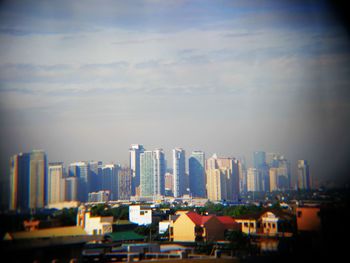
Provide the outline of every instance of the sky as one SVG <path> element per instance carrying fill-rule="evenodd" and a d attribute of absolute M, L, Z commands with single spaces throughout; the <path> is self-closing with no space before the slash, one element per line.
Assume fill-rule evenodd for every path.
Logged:
<path fill-rule="evenodd" d="M 348 175 L 350 121 L 350 60 L 349 29 L 341 16 L 328 1 L 229 1 L 191 0 L 164 1 L 156 0 L 123 1 L 0 1 L 0 162 L 2 189 L 6 189 L 10 156 L 20 152 L 27 152 L 33 149 L 44 149 L 50 161 L 63 161 L 67 164 L 79 160 L 97 160 L 127 164 L 129 145 L 136 143 L 143 144 L 146 149 L 163 148 L 171 165 L 171 148 L 184 147 L 188 158 L 192 150 L 203 150 L 209 158 L 214 152 L 220 156 L 245 157 L 249 167 L 254 151 L 261 150 L 283 154 L 291 163 L 294 177 L 297 159 L 308 159 L 312 176 L 320 182 L 347 181 Z"/>

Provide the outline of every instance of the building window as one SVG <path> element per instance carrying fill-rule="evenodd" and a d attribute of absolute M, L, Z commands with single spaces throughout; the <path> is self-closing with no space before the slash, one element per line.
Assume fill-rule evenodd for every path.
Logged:
<path fill-rule="evenodd" d="M 274 230 L 275 228 L 275 224 L 273 222 L 272 227 Z"/>
<path fill-rule="evenodd" d="M 250 227 L 253 228 L 254 228 L 254 223 L 250 223 Z"/>
<path fill-rule="evenodd" d="M 244 227 L 248 227 L 248 223 L 244 223 Z"/>
<path fill-rule="evenodd" d="M 140 215 L 144 215 L 144 211 L 140 211 Z"/>

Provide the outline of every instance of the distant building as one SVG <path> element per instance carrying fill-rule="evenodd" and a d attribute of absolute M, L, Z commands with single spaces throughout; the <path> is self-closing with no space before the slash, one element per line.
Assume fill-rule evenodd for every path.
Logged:
<path fill-rule="evenodd" d="M 133 223 L 135 223 L 139 225 L 148 225 L 152 223 L 152 210 L 149 206 L 135 205 L 130 205 L 129 208 L 129 221 Z"/>
<path fill-rule="evenodd" d="M 10 204 L 9 206 L 11 210 L 44 208 L 47 203 L 47 163 L 47 158 L 45 152 L 35 150 L 29 153 L 21 153 L 11 157 L 10 176 Z"/>
<path fill-rule="evenodd" d="M 104 202 L 108 202 L 110 197 L 110 191 L 106 190 L 101 190 L 103 191 L 93 192 L 89 193 L 88 196 L 88 202 L 100 202 L 98 203 Z"/>
<path fill-rule="evenodd" d="M 129 168 L 122 167 L 119 171 L 118 176 L 118 200 L 129 200 L 131 196 L 131 183 L 132 185 L 131 178 L 131 172 Z"/>
<path fill-rule="evenodd" d="M 97 192 L 101 190 L 103 190 L 102 187 L 102 168 L 103 164 L 102 161 L 89 161 L 88 164 L 88 192 Z"/>
<path fill-rule="evenodd" d="M 73 177 L 77 178 L 77 186 L 78 200 L 82 202 L 86 202 L 88 197 L 88 166 L 87 162 L 80 161 L 80 162 L 71 163 L 69 166 L 68 172 L 69 177 Z"/>
<path fill-rule="evenodd" d="M 205 168 L 205 156 L 204 152 L 200 151 L 193 151 L 189 159 L 189 179 L 190 193 L 195 197 L 202 197 L 202 198 L 206 197 L 206 191 L 205 187 L 206 183 Z"/>
<path fill-rule="evenodd" d="M 130 149 L 129 152 L 129 164 L 132 180 L 132 195 L 136 195 L 137 191 L 137 187 L 138 189 L 140 185 L 140 154 L 144 152 L 144 150 L 145 150 L 143 146 L 138 144 L 133 144 Z"/>
<path fill-rule="evenodd" d="M 233 158 L 219 158 L 215 155 L 207 160 L 206 179 L 207 191 L 208 199 L 213 201 L 230 200 L 238 200 L 239 194 L 239 161 Z"/>
<path fill-rule="evenodd" d="M 166 173 L 165 176 L 165 195 L 168 196 L 173 196 L 173 174 L 169 173 Z"/>
<path fill-rule="evenodd" d="M 257 169 L 255 168 L 248 168 L 247 175 L 247 191 L 251 191 L 253 192 L 257 191 L 261 191 L 260 183 L 261 183 L 259 176 L 259 173 Z"/>
<path fill-rule="evenodd" d="M 305 160 L 298 160 L 298 176 L 297 180 L 298 184 L 298 189 L 305 190 L 310 190 L 311 188 L 311 178 L 309 172 L 309 165 L 307 161 Z"/>
<path fill-rule="evenodd" d="M 69 201 L 67 202 L 74 201 L 79 201 L 78 194 L 78 178 L 76 177 L 69 177 L 65 178 L 65 201 Z"/>
<path fill-rule="evenodd" d="M 165 173 L 166 169 L 165 164 L 165 158 L 164 153 L 162 149 L 157 149 L 153 151 L 144 151 L 140 156 L 140 197 L 156 198 L 160 196 L 164 195 L 165 191 Z"/>
<path fill-rule="evenodd" d="M 278 169 L 276 168 L 270 168 L 269 171 L 270 190 L 271 192 L 273 191 L 277 191 L 278 189 Z"/>
<path fill-rule="evenodd" d="M 118 175 L 120 168 L 118 165 L 112 164 L 107 164 L 102 167 L 102 190 L 109 191 L 110 193 L 110 200 L 118 200 Z"/>
<path fill-rule="evenodd" d="M 184 194 L 186 193 L 185 184 L 185 175 L 186 171 L 185 160 L 185 152 L 183 149 L 179 148 L 175 148 L 172 152 L 173 162 L 173 176 L 174 184 L 173 182 L 174 188 L 174 197 L 180 197 Z"/>
<path fill-rule="evenodd" d="M 65 201 L 65 188 L 64 167 L 62 162 L 57 162 L 59 163 L 49 163 L 48 168 L 48 203 L 50 204 L 57 203 Z"/>

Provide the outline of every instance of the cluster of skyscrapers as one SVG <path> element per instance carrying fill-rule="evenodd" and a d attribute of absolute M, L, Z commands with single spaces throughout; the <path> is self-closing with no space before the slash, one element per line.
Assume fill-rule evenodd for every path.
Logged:
<path fill-rule="evenodd" d="M 104 164 L 100 161 L 80 161 L 69 164 L 67 170 L 62 162 L 56 162 L 48 163 L 45 151 L 35 151 L 17 154 L 11 157 L 10 178 L 10 210 L 43 208 L 48 205 L 68 201 L 77 201 L 81 202 L 115 200 L 129 200 L 133 198 L 141 200 L 160 200 L 165 196 L 172 196 L 177 199 L 187 195 L 194 197 L 205 198 L 214 201 L 237 201 L 241 192 L 287 190 L 291 189 L 291 181 L 290 162 L 281 155 L 256 151 L 253 156 L 253 167 L 247 169 L 244 160 L 228 157 L 219 157 L 215 154 L 207 160 L 203 151 L 193 151 L 187 161 L 185 150 L 181 148 L 172 149 L 172 165 L 168 167 L 163 149 L 146 150 L 142 145 L 134 144 L 129 151 L 129 167 L 125 167 L 115 164 Z M 312 187 L 308 163 L 304 160 L 299 160 L 297 166 L 298 175 L 297 184 L 298 189 L 308 189 Z"/>

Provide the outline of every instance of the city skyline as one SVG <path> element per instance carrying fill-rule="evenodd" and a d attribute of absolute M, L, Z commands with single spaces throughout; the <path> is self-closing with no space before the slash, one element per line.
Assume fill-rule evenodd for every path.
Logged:
<path fill-rule="evenodd" d="M 291 163 L 292 175 L 297 175 L 297 160 L 307 160 L 315 179 L 322 181 L 337 181 L 340 185 L 348 180 L 347 168 L 350 140 L 349 74 L 350 50 L 348 29 L 337 16 L 328 1 L 253 1 L 248 4 L 244 1 L 170 1 L 142 0 L 133 2 L 117 1 L 96 2 L 62 1 L 47 4 L 41 1 L 2 1 L 0 8 L 0 121 L 2 127 L 0 139 L 0 173 L 1 193 L 8 186 L 9 157 L 17 153 L 43 148 L 51 160 L 61 161 L 65 164 L 80 160 L 98 160 L 128 164 L 127 152 L 131 143 L 143 143 L 149 149 L 163 148 L 166 156 L 170 157 L 172 148 L 181 147 L 189 154 L 199 149 L 209 157 L 215 152 L 221 156 L 244 157 L 252 168 L 254 150 L 284 154 Z"/>

